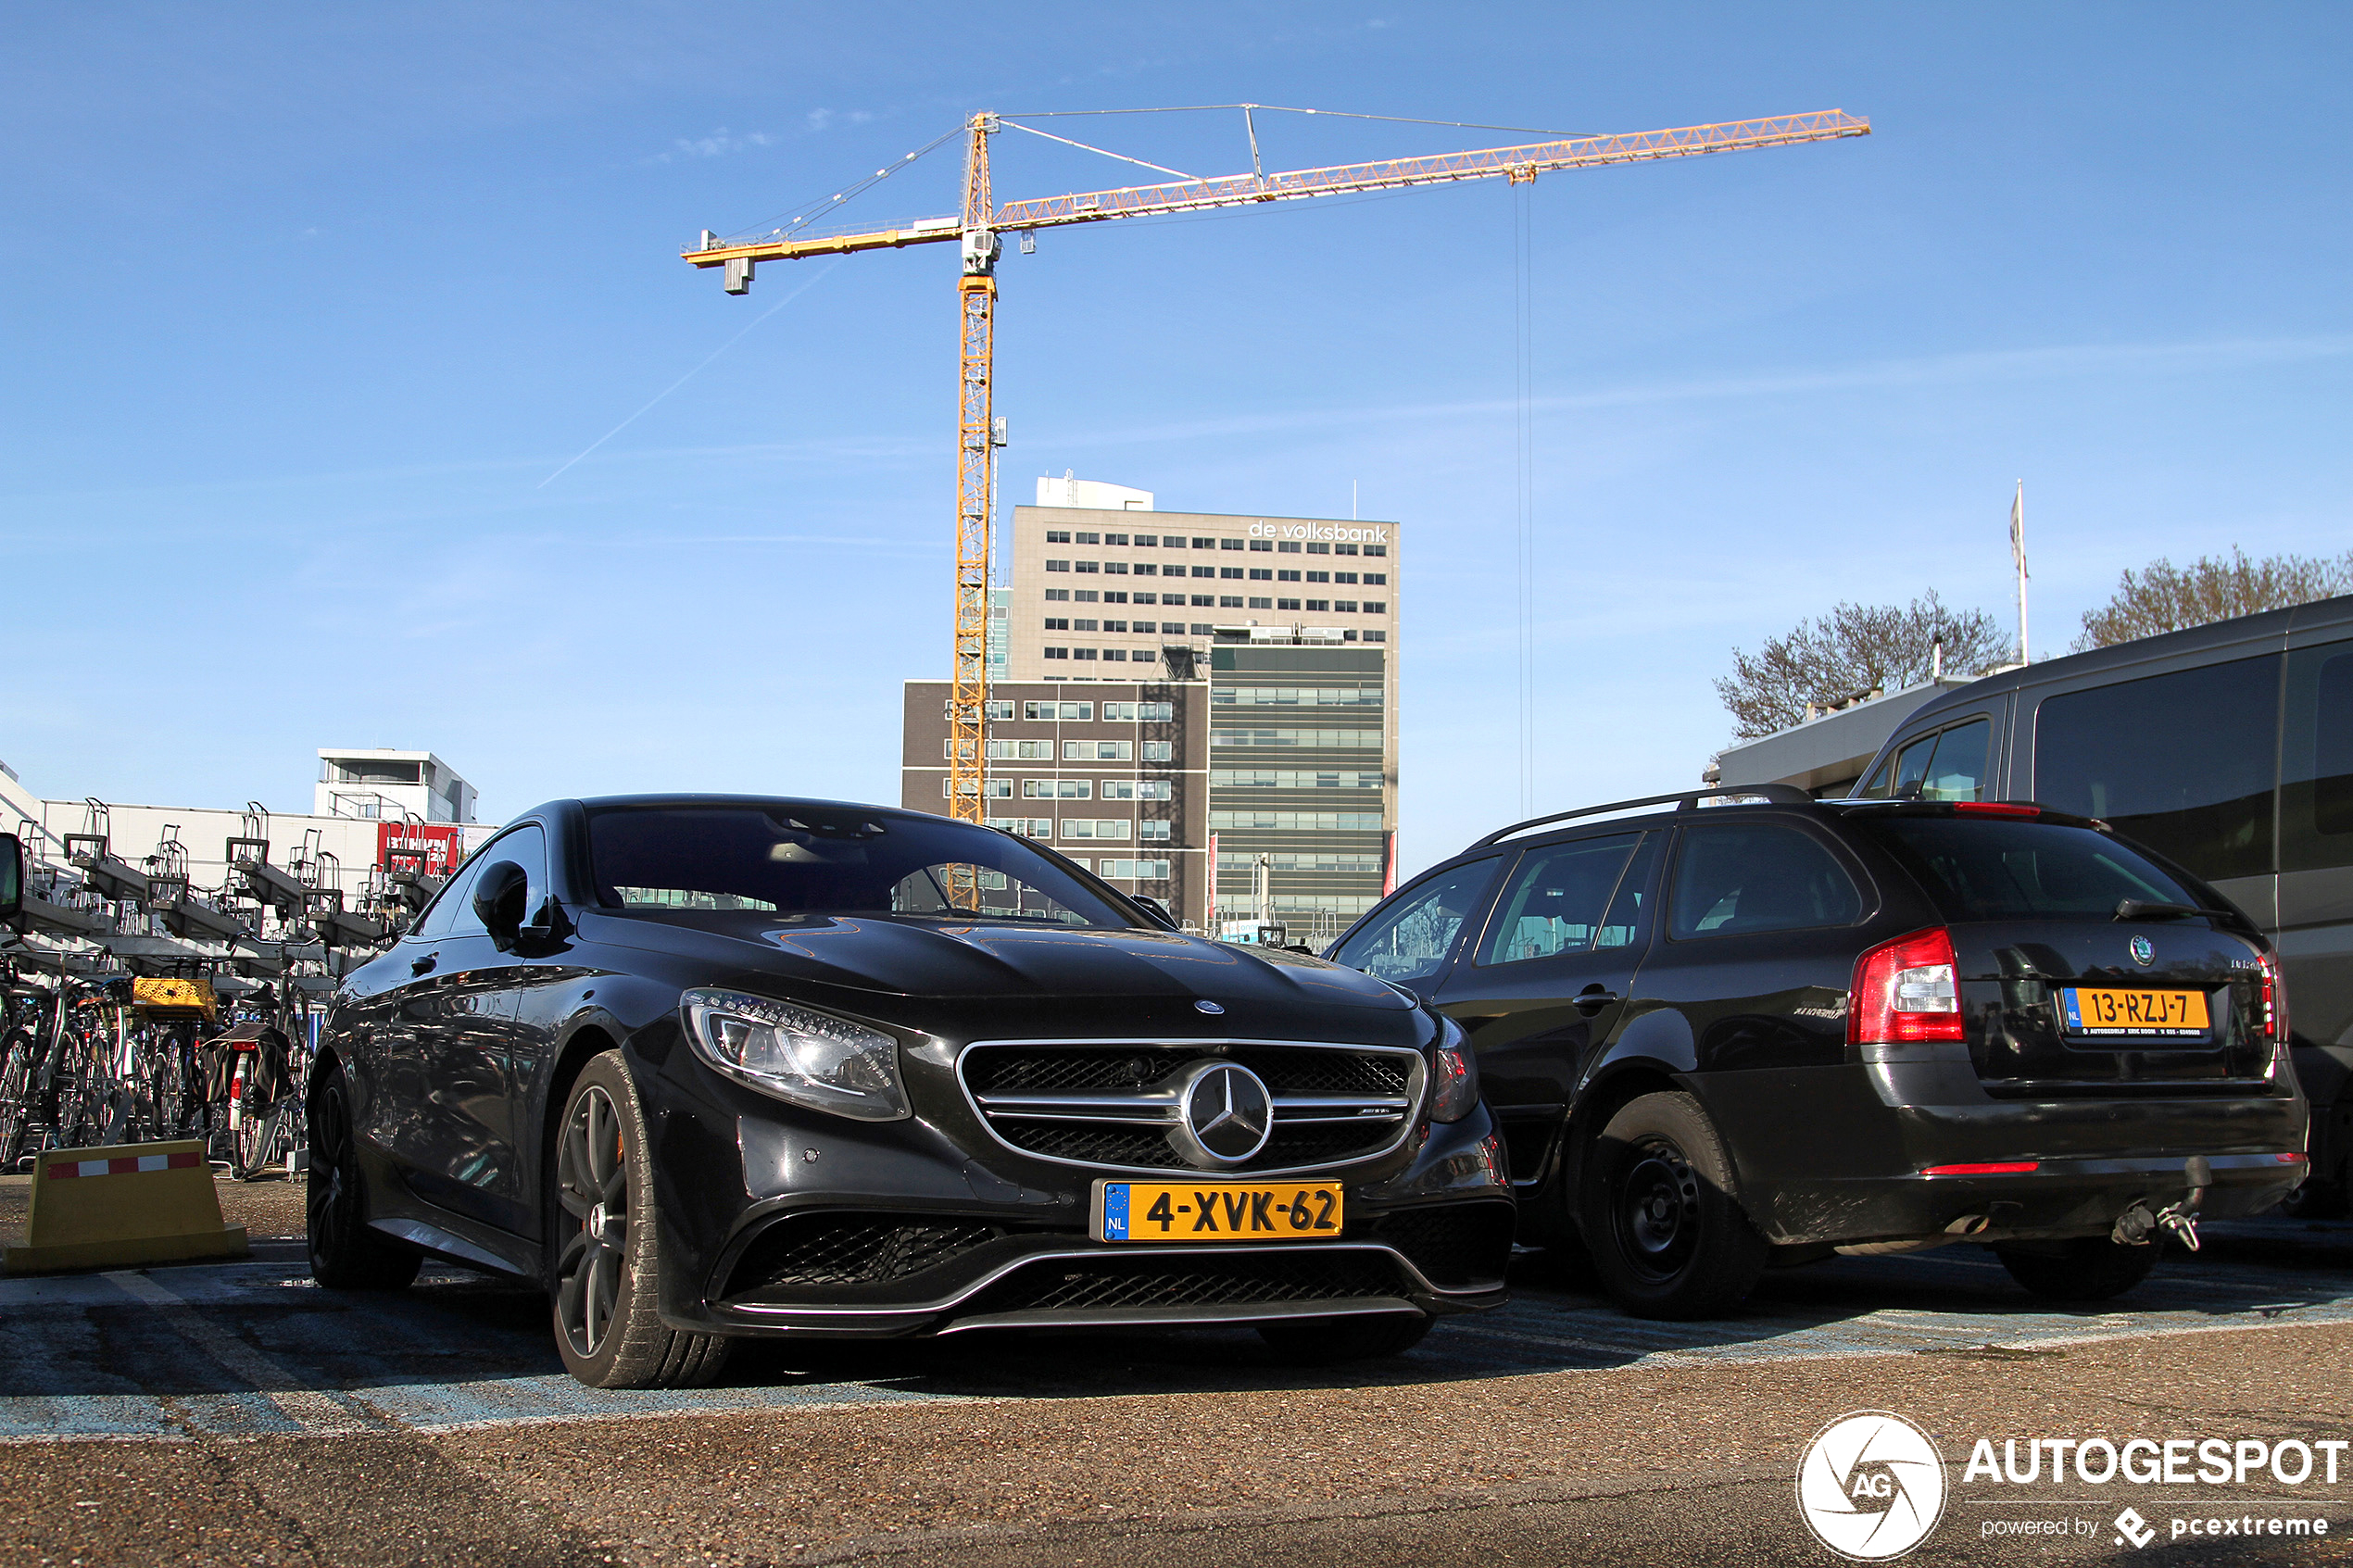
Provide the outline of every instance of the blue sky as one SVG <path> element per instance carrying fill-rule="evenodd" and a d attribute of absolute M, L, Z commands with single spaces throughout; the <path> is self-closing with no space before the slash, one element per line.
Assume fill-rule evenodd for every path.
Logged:
<path fill-rule="evenodd" d="M 1731 654 L 1843 600 L 1943 596 L 2009 618 L 2006 519 L 2012 481 L 2027 480 L 2038 649 L 2058 650 L 2124 567 L 2220 549 L 2335 551 L 2349 545 L 2347 141 L 2353 12 L 2337 6 L 19 6 L 0 27 L 0 258 L 7 304 L 0 411 L 0 532 L 12 596 L 0 755 L 44 795 L 303 809 L 319 745 L 433 746 L 477 782 L 491 818 L 557 795 L 686 786 L 896 798 L 898 683 L 946 671 L 955 263 L 945 246 L 766 270 L 747 299 L 675 259 L 697 232 L 773 222 L 950 130 L 965 113 L 1260 102 L 1579 132 L 1635 130 L 1837 107 L 1873 119 L 1867 140 L 1544 178 L 1532 191 L 1539 809 L 1690 785 L 1730 728 L 1708 684 Z M 1012 420 L 1005 499 L 1063 471 L 1152 489 L 1172 509 L 1347 516 L 1405 521 L 1403 862 L 1424 863 L 1516 813 L 1513 193 L 1485 183 L 1050 233 L 1002 267 L 999 408 Z M 1270 168 L 1515 141 L 1433 126 L 1262 117 Z M 1238 114 L 1041 122 L 1202 174 L 1248 167 Z M 1002 198 L 1126 183 L 1126 167 L 1009 133 L 997 148 Z M 943 150 L 857 201 L 879 220 L 952 210 L 957 166 Z M 548 476 L 741 332 L 739 340 L 583 460 Z"/>

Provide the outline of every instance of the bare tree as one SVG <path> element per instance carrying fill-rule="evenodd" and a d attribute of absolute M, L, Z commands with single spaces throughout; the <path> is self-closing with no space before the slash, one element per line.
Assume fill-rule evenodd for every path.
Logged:
<path fill-rule="evenodd" d="M 1754 738 L 1799 723 L 1814 709 L 1838 704 L 1872 690 L 1895 690 L 1929 680 L 1935 659 L 1932 645 L 1942 639 L 1944 671 L 1956 673 L 1982 671 L 2005 661 L 2014 645 L 2009 633 L 1983 610 L 1948 610 L 1933 590 L 1907 606 L 1863 606 L 1846 603 L 1784 636 L 1767 641 L 1755 656 L 1734 649 L 1734 673 L 1713 684 L 1737 722 L 1739 739 Z"/>
<path fill-rule="evenodd" d="M 2185 569 L 2176 568 L 2163 557 L 2138 571 L 2125 570 L 2109 603 L 2084 613 L 2076 652 L 2353 592 L 2353 550 L 2334 558 L 2282 555 L 2251 561 L 2235 544 L 2228 559 L 2203 557 Z"/>

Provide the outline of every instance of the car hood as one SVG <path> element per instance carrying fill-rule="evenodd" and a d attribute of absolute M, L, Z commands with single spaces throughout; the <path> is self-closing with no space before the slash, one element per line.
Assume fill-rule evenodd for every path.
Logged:
<path fill-rule="evenodd" d="M 1385 984 L 1356 971 L 1286 950 L 1250 948 L 1168 932 L 1056 927 L 1010 922 L 956 922 L 866 916 L 790 920 L 758 912 L 688 912 L 617 916 L 602 911 L 582 916 L 584 939 L 711 960 L 731 969 L 861 991 L 947 998 L 1041 997 L 1197 997 L 1220 1002 L 1361 1007 L 1404 1012 L 1416 1004 Z"/>

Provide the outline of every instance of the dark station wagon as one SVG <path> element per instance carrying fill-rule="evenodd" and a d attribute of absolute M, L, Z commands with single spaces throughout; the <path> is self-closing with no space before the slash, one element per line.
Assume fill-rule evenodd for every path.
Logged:
<path fill-rule="evenodd" d="M 2308 1108 L 2286 1064 L 2287 1007 L 2272 945 L 2208 884 L 2095 821 L 2019 803 L 1815 800 L 1791 787 L 1737 791 L 1754 802 L 1700 809 L 1710 795 L 1670 796 L 1539 819 L 1486 837 L 1369 910 L 1327 955 L 1414 990 L 1469 1034 L 1489 1101 L 1502 1123 L 1527 1241 L 1583 1245 L 1604 1286 L 1631 1311 L 1666 1317 L 1712 1316 L 1738 1303 L 1768 1264 L 1970 1242 L 1990 1245 L 2022 1285 L 2054 1298 L 2096 1299 L 2144 1277 L 2166 1232 L 2271 1206 L 2302 1178 Z"/>

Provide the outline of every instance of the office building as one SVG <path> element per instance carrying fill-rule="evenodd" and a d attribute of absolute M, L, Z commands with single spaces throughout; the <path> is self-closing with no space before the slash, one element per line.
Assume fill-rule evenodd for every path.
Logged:
<path fill-rule="evenodd" d="M 1103 854 L 1095 837 L 1106 820 L 1035 809 L 1040 799 L 1103 801 L 1103 788 L 1139 791 L 1129 831 L 1166 833 L 1167 878 L 1138 877 L 1133 890 L 1164 897 L 1189 926 L 1266 913 L 1308 940 L 1337 931 L 1378 897 L 1390 879 L 1396 823 L 1399 524 L 1385 522 L 1157 511 L 1151 494 L 1069 477 L 1038 481 L 1039 504 L 1013 508 L 1006 586 L 991 596 L 1003 628 L 1001 666 L 992 621 L 992 750 L 988 812 L 1081 857 L 1157 872 L 1162 855 Z M 945 809 L 946 682 L 908 684 L 904 804 Z M 1253 907 L 1253 876 L 1265 858 L 1272 910 Z M 1056 719 L 1052 735 L 1034 727 L 1082 708 L 1124 718 Z M 1133 771 L 1107 770 L 1124 742 L 1134 744 Z M 1213 889 L 1205 866 L 1214 838 L 1219 864 Z"/>

